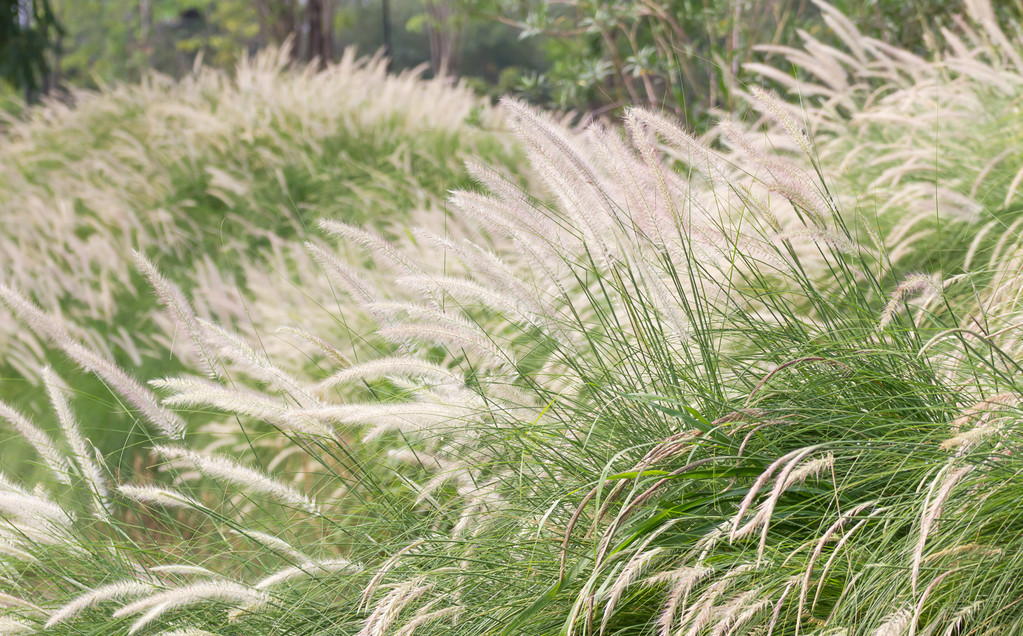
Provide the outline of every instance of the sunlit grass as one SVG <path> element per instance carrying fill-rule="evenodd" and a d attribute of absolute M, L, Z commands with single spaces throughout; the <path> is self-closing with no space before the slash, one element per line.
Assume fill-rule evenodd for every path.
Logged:
<path fill-rule="evenodd" d="M 170 279 L 205 298 L 198 310 L 205 318 L 266 332 L 330 299 L 302 279 L 318 276 L 318 270 L 302 249 L 301 242 L 316 235 L 315 220 L 328 215 L 397 235 L 414 219 L 429 214 L 444 223 L 440 211 L 448 189 L 469 184 L 462 163 L 474 155 L 514 167 L 520 162 L 496 112 L 465 87 L 421 79 L 414 73 L 388 77 L 382 60 L 357 59 L 351 54 L 324 71 L 286 68 L 288 53 L 268 50 L 229 73 L 203 68 L 179 82 L 154 74 L 140 84 L 107 86 L 100 92 L 76 91 L 71 108 L 59 101 L 33 110 L 25 121 L 11 121 L 0 144 L 0 279 L 68 317 L 89 344 L 146 379 L 184 370 L 188 366 L 143 277 L 136 272 L 130 252 L 138 248 L 159 264 Z M 47 420 L 36 370 L 48 356 L 64 376 L 75 370 L 41 349 L 41 344 L 0 311 L 0 397 Z M 139 441 L 123 434 L 132 425 L 100 384 L 75 377 L 87 430 L 106 453 Z M 266 313 L 247 311 L 267 298 L 277 298 L 282 313 L 265 324 Z M 22 452 L 19 441 L 10 438 L 3 444 L 9 462 Z M 296 364 L 309 358 L 297 353 Z"/>
<path fill-rule="evenodd" d="M 206 320 L 212 285 L 175 284 L 172 262 L 137 260 L 162 304 L 182 368 L 144 386 L 128 379 L 41 298 L 38 306 L 7 286 L 1 298 L 23 325 L 107 385 L 135 417 L 143 451 L 130 474 L 96 458 L 76 427 L 77 404 L 52 371 L 44 372 L 60 431 L 37 431 L 16 420 L 47 469 L 38 489 L 17 475 L 0 484 L 6 618 L 47 633 L 278 634 L 537 634 L 696 635 L 709 634 L 1015 634 L 1023 626 L 1019 452 L 1021 362 L 1014 333 L 1015 299 L 989 270 L 956 279 L 970 261 L 954 254 L 986 231 L 934 202 L 943 247 L 898 237 L 893 216 L 912 220 L 914 184 L 885 186 L 893 208 L 881 215 L 852 202 L 874 165 L 838 151 L 851 133 L 837 125 L 805 135 L 799 121 L 846 117 L 852 130 L 859 111 L 829 113 L 826 99 L 854 99 L 837 90 L 798 108 L 757 90 L 751 103 L 766 119 L 753 125 L 723 122 L 715 145 L 658 114 L 633 109 L 621 124 L 571 131 L 518 102 L 504 102 L 504 116 L 531 162 L 531 187 L 473 161 L 468 168 L 478 185 L 449 197 L 450 214 L 422 229 L 386 235 L 347 219 L 318 218 L 306 235 L 279 237 L 281 263 L 316 263 L 322 270 L 295 266 L 310 301 L 298 311 L 281 310 L 276 288 L 261 296 L 258 262 L 244 269 L 254 327 Z M 949 78 L 947 95 L 977 88 L 957 79 L 954 49 L 926 76 L 916 60 L 878 46 L 861 65 L 895 66 L 889 97 Z M 269 320 L 283 316 L 299 348 L 267 345 Z M 969 59 L 1011 76 L 977 31 Z M 1007 278 L 1018 251 L 1010 236 L 991 251 Z M 914 152 L 947 152 L 924 137 Z M 956 188 L 938 171 L 932 185 Z M 851 60 L 863 42 L 850 35 Z"/>

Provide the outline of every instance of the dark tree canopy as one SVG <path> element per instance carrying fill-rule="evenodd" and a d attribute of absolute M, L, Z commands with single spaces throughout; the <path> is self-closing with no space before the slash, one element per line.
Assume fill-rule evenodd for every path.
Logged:
<path fill-rule="evenodd" d="M 24 89 L 30 97 L 45 87 L 47 74 L 50 68 L 48 53 L 55 48 L 62 31 L 48 0 L 0 0 L 0 77 L 16 87 Z"/>

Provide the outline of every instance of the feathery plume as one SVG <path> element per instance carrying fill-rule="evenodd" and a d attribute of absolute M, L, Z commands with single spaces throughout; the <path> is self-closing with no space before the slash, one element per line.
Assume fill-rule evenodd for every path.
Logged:
<path fill-rule="evenodd" d="M 700 140 L 686 132 L 682 124 L 667 115 L 637 108 L 630 112 L 637 122 L 644 124 L 674 147 L 680 153 L 682 158 L 689 165 L 698 170 L 702 170 L 712 178 L 722 178 L 727 184 L 729 171 L 726 164 L 719 155 L 712 151 L 704 140 Z"/>
<path fill-rule="evenodd" d="M 155 396 L 137 381 L 116 365 L 85 346 L 71 336 L 65 327 L 13 289 L 4 284 L 0 284 L 0 297 L 29 327 L 61 349 L 75 362 L 84 369 L 96 375 L 131 404 L 165 435 L 174 439 L 182 439 L 186 427 L 180 417 L 160 406 Z"/>
<path fill-rule="evenodd" d="M 74 454 L 74 458 L 81 470 L 81 474 L 89 486 L 91 496 L 93 500 L 94 514 L 102 520 L 109 520 L 111 512 L 109 494 L 101 468 L 92 458 L 94 448 L 83 437 L 65 394 L 66 386 L 48 365 L 42 371 L 44 384 L 61 426 Z"/>
<path fill-rule="evenodd" d="M 252 540 L 265 547 L 273 551 L 281 554 L 300 563 L 313 562 L 309 557 L 284 540 L 266 533 L 249 529 L 241 530 L 235 530 L 231 529 L 232 533 Z"/>
<path fill-rule="evenodd" d="M 650 550 L 642 551 L 632 557 L 616 578 L 614 584 L 608 593 L 608 597 L 605 607 L 599 633 L 603 634 L 612 615 L 625 590 L 635 582 L 652 561 L 664 551 L 660 546 Z"/>
<path fill-rule="evenodd" d="M 280 327 L 274 332 L 279 334 L 283 333 L 293 335 L 303 339 L 319 348 L 322 351 L 340 365 L 346 367 L 352 364 L 351 360 L 339 351 L 324 339 L 309 332 L 295 327 Z"/>
<path fill-rule="evenodd" d="M 145 612 L 142 616 L 135 621 L 128 630 L 129 635 L 134 634 L 170 610 L 203 602 L 222 602 L 232 604 L 236 606 L 244 604 L 246 608 L 254 609 L 269 602 L 271 598 L 265 593 L 244 585 L 221 579 L 216 579 L 171 589 L 151 595 L 127 605 L 114 612 L 113 617 L 119 618 Z"/>
<path fill-rule="evenodd" d="M 156 388 L 177 391 L 163 402 L 168 405 L 179 407 L 210 407 L 230 413 L 244 415 L 272 423 L 284 429 L 299 433 L 329 438 L 334 438 L 334 431 L 310 418 L 296 415 L 293 408 L 281 399 L 239 387 L 229 388 L 203 378 L 184 376 L 150 381 L 150 385 Z"/>
<path fill-rule="evenodd" d="M 788 111 L 789 106 L 775 95 L 756 86 L 752 86 L 750 91 L 756 101 L 775 121 L 781 125 L 805 155 L 812 159 L 815 155 L 812 143 L 803 130 L 796 122 Z"/>
<path fill-rule="evenodd" d="M 449 617 L 456 618 L 464 609 L 458 606 L 453 606 L 427 612 L 421 612 L 395 632 L 394 636 L 412 636 L 419 627 L 425 624 Z"/>
<path fill-rule="evenodd" d="M 942 636 L 955 636 L 961 633 L 963 625 L 969 617 L 973 615 L 985 600 L 982 599 L 960 609 L 953 615 L 952 619 L 948 624 Z"/>
<path fill-rule="evenodd" d="M 253 587 L 258 590 L 266 589 L 287 581 L 305 577 L 313 577 L 341 571 L 352 572 L 360 570 L 360 566 L 356 565 L 345 559 L 335 559 L 318 561 L 310 560 L 297 565 L 287 567 L 257 582 Z"/>
<path fill-rule="evenodd" d="M 398 324 L 380 329 L 380 334 L 399 344 L 403 344 L 409 341 L 424 341 L 448 346 L 456 350 L 466 349 L 481 355 L 494 365 L 514 368 L 517 364 L 511 352 L 502 350 L 486 333 L 466 321 L 450 320 L 445 324 L 432 324 L 420 323 Z"/>
<path fill-rule="evenodd" d="M 906 298 L 914 294 L 924 291 L 929 291 L 936 295 L 940 295 L 942 286 L 934 276 L 915 274 L 906 277 L 896 288 L 892 293 L 888 302 L 882 312 L 878 325 L 877 330 L 882 331 L 892 320 L 901 302 Z"/>
<path fill-rule="evenodd" d="M 767 636 L 771 636 L 780 618 L 782 608 L 786 599 L 794 584 L 791 580 L 785 587 L 780 596 L 775 604 L 770 621 L 767 626 Z"/>
<path fill-rule="evenodd" d="M 363 627 L 356 636 L 386 636 L 391 626 L 405 608 L 434 587 L 432 584 L 424 584 L 424 578 L 418 577 L 407 581 L 394 587 L 376 606 L 371 614 L 367 618 Z"/>
<path fill-rule="evenodd" d="M 551 120 L 548 115 L 516 99 L 503 97 L 500 105 L 512 114 L 512 123 L 520 139 L 529 148 L 534 167 L 541 173 L 541 177 L 553 187 L 554 195 L 566 203 L 566 208 L 589 232 L 592 239 L 601 240 L 600 222 L 594 213 L 603 205 L 608 203 L 606 195 L 600 188 L 603 180 L 597 173 L 589 158 L 576 141 L 569 137 L 565 129 Z M 583 200 L 590 200 L 599 207 L 587 210 L 574 207 Z"/>
<path fill-rule="evenodd" d="M 460 302 L 477 303 L 496 312 L 515 317 L 521 318 L 532 324 L 542 327 L 542 323 L 534 312 L 524 311 L 524 307 L 514 299 L 497 292 L 491 290 L 484 286 L 462 278 L 421 275 L 401 277 L 395 281 L 401 285 L 407 286 L 419 292 L 439 296 L 445 293 Z"/>
<path fill-rule="evenodd" d="M 568 235 L 556 222 L 537 212 L 530 203 L 512 203 L 479 193 L 456 191 L 449 196 L 449 204 L 472 223 L 491 232 L 500 231 L 516 242 L 531 242 L 542 248 L 549 238 Z M 554 255 L 549 253 L 549 249 L 542 249 L 544 254 Z"/>
<path fill-rule="evenodd" d="M 832 536 L 845 525 L 848 520 L 855 517 L 868 507 L 876 505 L 877 501 L 869 501 L 856 506 L 842 514 L 821 536 L 813 552 L 808 560 L 805 574 L 802 578 L 800 592 L 797 619 L 797 627 L 801 622 L 801 614 L 807 598 L 815 564 L 821 555 L 826 544 L 831 541 Z"/>
<path fill-rule="evenodd" d="M 506 294 L 522 307 L 529 308 L 527 314 L 531 313 L 546 316 L 552 315 L 555 310 L 544 301 L 539 290 L 530 291 L 525 282 L 498 256 L 488 249 L 469 241 L 459 244 L 424 230 L 412 230 L 416 236 L 424 240 L 432 242 L 445 250 L 453 252 L 474 277 L 485 278 L 491 287 L 495 288 Z"/>
<path fill-rule="evenodd" d="M 779 232 L 773 238 L 779 241 L 804 240 L 816 243 L 824 243 L 841 253 L 854 255 L 859 252 L 858 248 L 849 238 L 836 232 L 817 228 L 807 228 L 798 229 Z"/>
<path fill-rule="evenodd" d="M 933 498 L 929 497 L 923 509 L 917 541 L 914 550 L 912 559 L 911 582 L 913 589 L 916 589 L 924 550 L 929 535 L 933 530 L 947 500 L 956 484 L 974 469 L 973 465 L 964 466 L 953 469 L 951 465 L 942 471 L 932 482 L 929 494 L 933 493 Z M 933 489 L 938 485 L 936 491 Z"/>
<path fill-rule="evenodd" d="M 0 606 L 5 607 L 20 607 L 29 609 L 42 614 L 46 613 L 43 609 L 32 603 L 20 598 L 4 592 L 0 592 Z"/>
<path fill-rule="evenodd" d="M 657 630 L 658 636 L 669 636 L 673 627 L 677 613 L 685 610 L 688 597 L 694 587 L 707 577 L 714 573 L 714 569 L 704 566 L 686 567 L 676 570 L 662 573 L 646 580 L 651 584 L 665 582 L 672 583 L 657 619 Z"/>
<path fill-rule="evenodd" d="M 244 467 L 227 457 L 219 455 L 205 455 L 186 448 L 163 446 L 152 447 L 158 454 L 170 460 L 184 460 L 191 464 L 201 472 L 209 477 L 233 484 L 246 492 L 258 493 L 277 500 L 282 503 L 305 511 L 311 514 L 318 514 L 318 506 L 299 492 L 268 476 L 250 468 Z"/>
<path fill-rule="evenodd" d="M 20 520 L 30 524 L 41 523 L 49 525 L 53 524 L 61 528 L 67 528 L 74 519 L 74 515 L 41 493 L 26 493 L 11 491 L 0 492 L 0 510 Z"/>
<path fill-rule="evenodd" d="M 730 524 L 731 528 L 728 540 L 733 541 L 740 538 L 739 528 L 743 518 L 762 488 L 773 475 L 776 470 L 787 463 L 791 465 L 792 461 L 799 461 L 800 458 L 812 453 L 814 449 L 807 449 L 803 448 L 792 451 L 777 459 L 765 469 L 750 488 L 740 505 Z M 743 536 L 749 533 L 754 527 L 744 527 Z"/>
<path fill-rule="evenodd" d="M 375 426 L 366 437 L 375 437 L 389 430 L 402 430 L 410 432 L 435 430 L 442 428 L 464 427 L 474 414 L 472 404 L 460 403 L 423 402 L 408 402 L 353 404 L 327 406 L 314 410 L 295 410 L 288 417 L 305 418 L 330 421 L 351 426 L 359 426 L 370 425 Z"/>
<path fill-rule="evenodd" d="M 997 432 L 998 428 L 998 421 L 1005 418 L 997 415 L 1009 407 L 1017 405 L 1021 398 L 1013 393 L 1002 393 L 979 401 L 961 413 L 952 423 L 952 430 L 958 433 L 954 436 L 944 441 L 939 447 L 943 450 L 959 449 L 957 454 L 962 454 L 985 438 Z M 971 422 L 973 426 L 968 430 L 964 430 Z"/>
<path fill-rule="evenodd" d="M 267 355 L 255 350 L 238 335 L 230 332 L 218 325 L 199 319 L 199 324 L 202 328 L 208 342 L 216 346 L 219 353 L 242 367 L 244 371 L 291 397 L 303 408 L 314 408 L 321 402 L 306 391 L 295 378 L 272 363 Z"/>
<path fill-rule="evenodd" d="M 736 583 L 738 578 L 749 571 L 756 569 L 757 565 L 748 563 L 730 569 L 716 581 L 709 585 L 694 605 L 686 613 L 682 619 L 683 626 L 688 624 L 689 629 L 685 632 L 686 636 L 696 636 L 702 629 L 708 625 L 713 618 L 716 600 L 727 590 Z"/>
<path fill-rule="evenodd" d="M 326 273 L 333 283 L 338 285 L 363 307 L 380 299 L 379 293 L 352 268 L 340 261 L 337 256 L 322 246 L 308 241 L 305 245 L 307 250 Z"/>
<path fill-rule="evenodd" d="M 125 496 L 132 500 L 147 504 L 153 504 L 171 507 L 183 507 L 204 510 L 205 506 L 194 499 L 177 491 L 151 485 L 143 485 L 139 486 L 126 484 L 118 485 L 117 490 Z"/>
<path fill-rule="evenodd" d="M 151 567 L 150 572 L 156 572 L 162 574 L 166 574 L 192 576 L 195 575 L 216 578 L 224 578 L 205 567 L 185 564 L 169 564 Z"/>
<path fill-rule="evenodd" d="M 5 539 L 0 536 L 0 553 L 14 559 L 34 564 L 39 562 L 39 559 L 30 553 Z"/>
<path fill-rule="evenodd" d="M 389 376 L 410 378 L 419 377 L 453 385 L 460 386 L 464 384 L 464 379 L 447 368 L 440 365 L 417 358 L 409 357 L 385 357 L 353 365 L 338 372 L 319 384 L 320 391 L 359 381 L 367 381 Z"/>
<path fill-rule="evenodd" d="M 318 224 L 321 229 L 331 237 L 351 241 L 367 250 L 373 255 L 389 262 L 402 272 L 415 275 L 423 273 L 422 269 L 407 255 L 394 245 L 375 232 L 346 224 L 339 221 L 323 219 Z"/>
<path fill-rule="evenodd" d="M 178 327 L 185 333 L 192 343 L 195 354 L 210 376 L 215 379 L 220 377 L 219 364 L 209 350 L 194 310 L 183 291 L 164 277 L 156 268 L 141 252 L 133 250 L 136 265 L 156 292 L 158 297 Z"/>
<path fill-rule="evenodd" d="M 361 597 L 359 605 L 359 611 L 362 611 L 369 603 L 376 588 L 383 579 L 400 560 L 405 555 L 425 543 L 425 541 L 421 539 L 410 543 L 387 559 L 378 569 L 367 585 Z"/>
<path fill-rule="evenodd" d="M 720 609 L 718 621 L 710 632 L 710 636 L 727 636 L 732 634 L 754 615 L 770 606 L 770 599 L 756 597 L 762 590 L 754 589 L 740 594 Z"/>
<path fill-rule="evenodd" d="M 826 470 L 833 468 L 834 464 L 834 455 L 829 451 L 824 456 L 810 461 L 796 468 L 797 463 L 806 457 L 809 453 L 799 455 L 783 469 L 776 481 L 774 489 L 758 514 L 761 518 L 761 536 L 757 552 L 758 562 L 763 556 L 765 549 L 768 535 L 769 525 L 774 509 L 782 494 L 792 486 L 801 483 L 811 476 L 815 476 Z"/>
<path fill-rule="evenodd" d="M 902 636 L 909 625 L 913 615 L 913 610 L 908 607 L 903 607 L 885 617 L 881 625 L 873 632 L 872 636 Z"/>
<path fill-rule="evenodd" d="M 0 636 L 5 636 L 30 632 L 36 630 L 37 626 L 25 620 L 17 618 L 12 616 L 0 615 Z"/>
<path fill-rule="evenodd" d="M 25 416 L 5 402 L 0 401 L 0 417 L 8 422 L 22 437 L 26 439 L 40 456 L 56 480 L 65 484 L 70 484 L 70 476 L 71 467 L 64 456 L 59 452 L 50 436 L 37 427 Z"/>
<path fill-rule="evenodd" d="M 72 618 L 85 609 L 92 607 L 104 601 L 138 596 L 152 592 L 154 588 L 152 584 L 133 580 L 125 580 L 101 586 L 79 596 L 52 613 L 44 626 L 48 629 Z"/>

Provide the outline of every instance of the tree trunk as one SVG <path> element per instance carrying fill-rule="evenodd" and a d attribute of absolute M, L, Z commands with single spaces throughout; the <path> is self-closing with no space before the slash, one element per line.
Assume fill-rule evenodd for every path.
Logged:
<path fill-rule="evenodd" d="M 335 0 L 322 0 L 323 4 L 323 32 L 322 36 L 323 40 L 321 58 L 325 63 L 333 61 L 335 57 L 334 44 L 334 34 L 333 30 L 334 22 Z"/>
<path fill-rule="evenodd" d="M 382 0 L 382 21 L 383 53 L 387 60 L 387 70 L 390 71 L 393 63 L 393 55 L 391 33 L 391 19 L 390 4 L 389 0 Z"/>
<path fill-rule="evenodd" d="M 306 7 L 306 14 L 304 24 L 308 39 L 306 50 L 306 61 L 318 60 L 322 69 L 332 58 L 332 45 L 333 41 L 332 24 L 332 0 L 307 0 Z"/>
<path fill-rule="evenodd" d="M 147 42 L 151 29 L 152 24 L 151 15 L 151 0 L 139 0 L 140 37 L 140 41 L 145 45 Z"/>
<path fill-rule="evenodd" d="M 461 27 L 457 21 L 457 16 L 451 11 L 446 2 L 439 2 L 432 0 L 428 0 L 424 3 L 428 17 L 428 33 L 430 45 L 431 65 L 436 75 L 457 75 L 460 63 Z"/>

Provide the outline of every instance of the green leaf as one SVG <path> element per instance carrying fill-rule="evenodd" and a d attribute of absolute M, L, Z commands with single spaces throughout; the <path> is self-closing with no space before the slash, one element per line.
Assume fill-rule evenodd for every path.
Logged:
<path fill-rule="evenodd" d="M 406 30 L 412 33 L 420 33 L 424 31 L 431 18 L 426 13 L 414 15 L 406 23 Z"/>
<path fill-rule="evenodd" d="M 680 403 L 672 398 L 651 394 L 635 393 L 625 395 L 624 397 L 633 399 L 649 406 L 665 414 L 682 420 L 688 425 L 701 431 L 724 445 L 730 444 L 729 438 L 721 432 L 720 427 L 715 426 L 695 409 L 688 405 Z M 658 402 L 668 402 L 675 405 L 674 407 L 662 405 Z"/>

